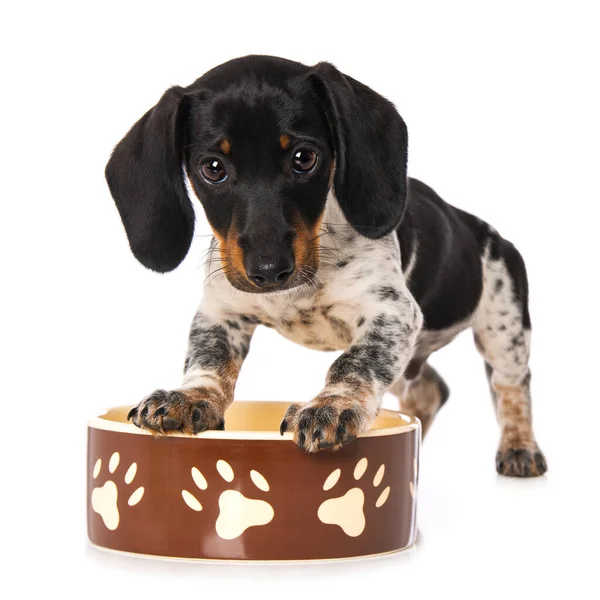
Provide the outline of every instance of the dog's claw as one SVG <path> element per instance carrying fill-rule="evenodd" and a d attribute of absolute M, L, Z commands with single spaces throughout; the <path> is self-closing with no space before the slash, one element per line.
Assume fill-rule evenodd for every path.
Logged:
<path fill-rule="evenodd" d="M 166 435 L 173 431 L 193 435 L 209 429 L 224 430 L 224 421 L 219 397 L 213 401 L 202 397 L 203 390 L 184 389 L 167 392 L 163 390 L 157 390 L 144 399 L 139 405 L 131 409 L 126 418 L 142 429 L 148 430 L 158 435 Z"/>
<path fill-rule="evenodd" d="M 302 448 L 304 448 L 305 444 L 306 438 L 304 431 L 300 431 L 297 437 L 297 444 Z"/>
<path fill-rule="evenodd" d="M 352 442 L 365 427 L 362 414 L 353 404 L 354 400 L 337 398 L 334 403 L 329 396 L 321 402 L 318 398 L 304 405 L 294 404 L 290 405 L 280 425 L 280 432 L 293 431 L 295 443 L 309 453 L 314 453 L 330 448 L 337 449 Z"/>
<path fill-rule="evenodd" d="M 547 469 L 547 465 L 542 453 L 538 450 L 534 450 L 527 448 L 509 448 L 508 450 L 498 451 L 496 458 L 496 468 L 498 473 L 505 476 L 518 477 L 530 477 L 543 475 Z"/>

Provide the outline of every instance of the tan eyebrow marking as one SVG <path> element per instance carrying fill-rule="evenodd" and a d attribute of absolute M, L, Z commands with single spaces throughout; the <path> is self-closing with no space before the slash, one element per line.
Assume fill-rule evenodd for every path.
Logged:
<path fill-rule="evenodd" d="M 227 155 L 231 152 L 231 144 L 229 140 L 225 139 L 221 141 L 220 146 L 221 149 L 224 154 Z"/>
<path fill-rule="evenodd" d="M 281 135 L 279 140 L 281 149 L 284 150 L 288 149 L 289 146 L 291 141 L 289 136 L 287 135 Z"/>

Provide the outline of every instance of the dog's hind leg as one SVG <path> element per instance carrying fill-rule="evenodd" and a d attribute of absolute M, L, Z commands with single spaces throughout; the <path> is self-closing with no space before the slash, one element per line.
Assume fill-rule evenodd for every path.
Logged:
<path fill-rule="evenodd" d="M 395 382 L 388 391 L 398 397 L 401 411 L 415 417 L 419 418 L 422 424 L 422 431 L 423 437 L 428 430 L 435 415 L 448 398 L 449 394 L 449 388 L 441 377 L 430 365 L 426 363 L 426 359 L 418 359 L 414 358 L 409 364 L 403 376 Z"/>
<path fill-rule="evenodd" d="M 481 301 L 475 317 L 474 330 L 476 346 L 486 362 L 486 369 L 501 433 L 501 437 L 496 459 L 496 470 L 504 476 L 527 477 L 542 475 L 547 469 L 546 461 L 538 446 L 533 433 L 530 388 L 531 373 L 528 365 L 531 339 L 531 326 L 528 308 L 528 287 L 525 266 L 522 258 L 513 245 L 496 235 L 492 241 L 483 266 L 484 283 Z"/>

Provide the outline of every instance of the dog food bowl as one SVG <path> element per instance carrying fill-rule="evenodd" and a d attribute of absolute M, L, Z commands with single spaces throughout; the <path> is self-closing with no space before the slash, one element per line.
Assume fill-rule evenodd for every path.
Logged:
<path fill-rule="evenodd" d="M 237 402 L 226 413 L 226 431 L 211 431 L 192 436 L 177 434 L 156 438 L 125 420 L 130 407 L 116 407 L 89 422 L 87 495 L 88 537 L 93 544 L 111 550 L 168 558 L 279 561 L 338 559 L 392 553 L 412 545 L 416 536 L 415 516 L 418 463 L 421 434 L 420 421 L 383 408 L 372 428 L 343 449 L 308 455 L 294 444 L 291 432 L 280 436 L 279 425 L 289 405 L 278 402 Z"/>

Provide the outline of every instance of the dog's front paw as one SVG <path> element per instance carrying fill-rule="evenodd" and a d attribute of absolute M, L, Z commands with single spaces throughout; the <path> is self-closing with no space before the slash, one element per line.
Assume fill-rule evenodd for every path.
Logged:
<path fill-rule="evenodd" d="M 156 390 L 130 411 L 127 418 L 140 428 L 147 429 L 156 434 L 165 434 L 175 431 L 191 434 L 195 434 L 208 429 L 223 430 L 224 426 L 222 403 L 210 398 L 210 394 L 203 394 L 201 389 L 183 389 L 172 391 Z"/>
<path fill-rule="evenodd" d="M 370 414 L 365 405 L 354 399 L 338 396 L 328 396 L 324 398 L 318 397 L 305 405 L 297 404 L 292 404 L 287 411 L 281 423 L 280 430 L 282 435 L 287 431 L 293 432 L 296 444 L 308 452 L 313 453 L 329 448 L 337 449 L 352 442 L 361 432 L 367 429 L 374 416 Z"/>
<path fill-rule="evenodd" d="M 533 477 L 543 475 L 547 470 L 547 464 L 543 454 L 536 445 L 533 447 L 528 447 L 500 449 L 497 453 L 496 458 L 496 468 L 498 473 L 505 476 L 514 477 Z"/>

